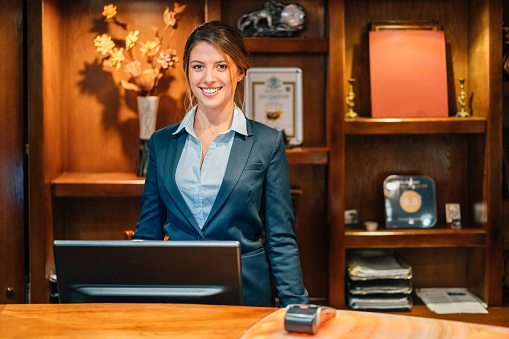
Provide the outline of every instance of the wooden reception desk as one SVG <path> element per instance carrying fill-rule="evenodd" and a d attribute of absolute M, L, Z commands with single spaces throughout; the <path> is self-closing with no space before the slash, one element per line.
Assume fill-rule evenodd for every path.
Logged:
<path fill-rule="evenodd" d="M 167 304 L 0 304 L 0 338 L 42 338 L 46 337 L 71 338 L 159 338 L 295 338 L 301 337 L 316 338 L 445 338 L 449 339 L 460 338 L 480 339 L 509 338 L 509 328 L 401 315 L 339 310 L 335 319 L 322 326 L 315 336 L 288 334 L 284 329 L 285 309 L 229 306 L 187 305 Z"/>

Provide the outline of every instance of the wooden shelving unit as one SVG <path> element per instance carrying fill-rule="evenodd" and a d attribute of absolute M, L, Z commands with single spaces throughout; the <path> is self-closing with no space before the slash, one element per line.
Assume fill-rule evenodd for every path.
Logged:
<path fill-rule="evenodd" d="M 307 11 L 306 28 L 298 38 L 246 38 L 254 67 L 301 67 L 304 77 L 304 141 L 301 147 L 287 150 L 292 185 L 300 191 L 297 233 L 305 283 L 313 302 L 339 307 L 346 307 L 344 279 L 346 252 L 358 248 L 392 249 L 400 253 L 414 268 L 415 287 L 455 286 L 468 287 L 491 306 L 500 305 L 502 268 L 501 243 L 501 122 L 502 98 L 501 62 L 500 29 L 502 1 L 449 0 L 445 1 L 301 0 Z M 133 108 L 134 98 L 119 92 L 115 82 L 121 76 L 102 71 L 92 44 L 94 24 L 102 11 L 103 4 L 87 1 L 29 0 L 29 39 L 35 47 L 29 56 L 30 135 L 30 197 L 32 302 L 47 302 L 47 276 L 52 265 L 51 244 L 56 237 L 102 238 L 122 235 L 120 230 L 133 227 L 139 212 L 143 180 L 135 176 L 138 143 L 136 117 Z M 444 28 L 447 46 L 449 105 L 450 117 L 437 119 L 370 119 L 368 28 L 372 20 L 438 20 Z M 382 182 L 390 174 L 418 174 L 432 177 L 436 185 L 438 225 L 430 229 L 412 230 L 384 229 Z M 234 25 L 242 14 L 262 7 L 264 0 L 250 0 L 241 2 L 188 0 L 185 15 L 174 38 L 176 46 L 183 46 L 188 33 L 203 20 L 221 19 Z M 180 120 L 183 116 L 184 78 L 177 70 L 167 93 L 162 94 L 158 128 Z M 123 10 L 129 20 L 139 20 L 142 30 L 149 31 L 167 5 L 165 1 L 137 2 L 122 0 L 116 5 Z M 374 233 L 344 226 L 344 211 L 351 208 L 359 209 L 361 220 L 377 220 L 382 227 Z M 458 77 L 465 77 L 467 92 L 471 99 L 472 118 L 455 118 Z M 443 205 L 448 202 L 461 203 L 463 230 L 452 230 L 445 227 Z M 355 78 L 356 110 L 361 118 L 344 120 L 347 78 Z"/>
<path fill-rule="evenodd" d="M 477 117 L 465 118 L 459 118 L 451 117 L 449 118 L 439 118 L 435 119 L 425 118 L 391 119 L 382 119 L 362 118 L 347 120 L 346 122 L 345 135 L 356 135 L 385 134 L 389 135 L 398 134 L 482 134 L 486 132 L 486 119 Z"/>
<path fill-rule="evenodd" d="M 491 305 L 501 305 L 501 279 L 500 204 L 501 192 L 497 184 L 501 178 L 500 104 L 501 78 L 499 70 L 500 62 L 495 56 L 500 54 L 499 45 L 492 43 L 500 38 L 500 29 L 491 23 L 500 21 L 501 1 L 487 1 L 478 7 L 475 1 L 430 1 L 386 2 L 345 0 L 339 5 L 342 10 L 334 14 L 330 12 L 331 20 L 344 22 L 344 26 L 336 29 L 340 37 L 333 40 L 345 45 L 339 50 L 345 62 L 343 70 L 338 72 L 346 83 L 347 78 L 355 78 L 356 110 L 361 118 L 345 121 L 343 126 L 344 148 L 330 145 L 331 159 L 337 151 L 344 161 L 344 175 L 339 180 L 338 186 L 328 188 L 343 196 L 343 209 L 359 209 L 361 222 L 367 220 L 377 220 L 381 226 L 377 232 L 366 232 L 359 227 L 346 227 L 340 215 L 344 210 L 339 209 L 336 223 L 331 223 L 330 301 L 331 305 L 346 305 L 344 281 L 346 251 L 358 249 L 390 249 L 395 251 L 411 264 L 414 270 L 414 287 L 443 287 L 460 286 L 467 287 Z M 370 119 L 369 54 L 367 28 L 373 20 L 438 20 L 445 31 L 446 43 L 450 48 L 447 54 L 448 66 L 449 118 L 398 119 Z M 432 229 L 385 229 L 382 181 L 391 174 L 428 176 L 435 180 L 438 222 Z M 464 76 L 468 79 L 472 116 L 465 119 L 455 117 L 458 88 L 457 79 Z M 462 210 L 462 229 L 454 230 L 446 228 L 444 206 L 448 202 L 460 202 Z M 489 47 L 478 53 L 481 44 Z"/>
<path fill-rule="evenodd" d="M 82 173 L 64 172 L 52 181 L 52 197 L 139 197 L 143 194 L 144 178 L 137 177 L 135 173 L 128 172 L 92 173 Z"/>
<path fill-rule="evenodd" d="M 251 53 L 282 53 L 286 54 L 291 53 L 328 53 L 328 40 L 325 38 L 292 38 L 278 39 L 276 44 L 273 38 L 246 38 L 245 40 L 246 46 Z"/>
<path fill-rule="evenodd" d="M 431 229 L 401 230 L 393 230 L 385 229 L 381 231 L 369 232 L 361 230 L 349 230 L 345 231 L 345 248 L 418 248 L 459 247 L 482 247 L 486 246 L 486 231 L 479 229 L 466 229 L 458 230 L 433 228 Z"/>

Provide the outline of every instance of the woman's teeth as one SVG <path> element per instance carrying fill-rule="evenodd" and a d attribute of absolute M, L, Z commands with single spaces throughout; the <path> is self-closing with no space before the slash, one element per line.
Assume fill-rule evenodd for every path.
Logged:
<path fill-rule="evenodd" d="M 220 90 L 220 88 L 208 89 L 204 89 L 206 88 L 202 89 L 206 94 L 212 94 Z"/>

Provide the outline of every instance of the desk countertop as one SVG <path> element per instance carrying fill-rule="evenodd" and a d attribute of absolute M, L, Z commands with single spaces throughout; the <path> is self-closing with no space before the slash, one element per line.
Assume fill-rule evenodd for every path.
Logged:
<path fill-rule="evenodd" d="M 40 338 L 132 338 L 144 337 L 155 338 L 161 337 L 170 338 L 258 338 L 297 338 L 301 337 L 316 338 L 402 338 L 443 338 L 480 339 L 509 338 L 509 328 L 476 324 L 471 323 L 392 314 L 338 310 L 335 318 L 322 326 L 316 336 L 288 334 L 284 329 L 284 319 L 286 309 L 251 307 L 169 304 L 0 304 L 0 338 L 19 338 L 23 337 Z"/>
<path fill-rule="evenodd" d="M 60 338 L 90 338 L 94 339 L 107 338 L 160 338 L 239 338 L 255 323 L 277 309 L 273 308 L 231 306 L 158 304 L 8 304 L 0 306 L 0 338 L 43 338 L 47 337 Z"/>

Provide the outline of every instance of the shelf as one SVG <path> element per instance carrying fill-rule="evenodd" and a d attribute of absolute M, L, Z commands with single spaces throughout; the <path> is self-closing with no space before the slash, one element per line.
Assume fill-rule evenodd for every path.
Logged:
<path fill-rule="evenodd" d="M 52 181 L 52 197 L 138 197 L 142 195 L 145 178 L 137 177 L 134 173 L 124 172 L 88 173 L 65 172 Z"/>
<path fill-rule="evenodd" d="M 245 43 L 248 50 L 252 53 L 294 53 L 298 52 L 303 53 L 327 53 L 329 48 L 328 47 L 329 43 L 327 38 L 264 38 L 246 38 Z"/>
<path fill-rule="evenodd" d="M 407 248 L 430 247 L 484 247 L 486 244 L 486 231 L 482 229 L 463 229 L 459 230 L 447 229 L 401 229 L 389 230 L 385 229 L 380 231 L 369 232 L 361 230 L 349 230 L 345 231 L 345 238 L 344 240 L 346 248 Z"/>
<path fill-rule="evenodd" d="M 55 197 L 138 197 L 142 195 L 145 179 L 137 176 L 133 173 L 127 172 L 82 173 L 76 172 L 65 172 L 56 178 L 51 182 L 52 196 Z M 328 151 L 326 148 L 295 148 L 287 150 L 287 154 L 290 164 L 295 165 L 303 165 L 307 164 L 320 165 L 327 165 Z"/>
<path fill-rule="evenodd" d="M 52 181 L 52 197 L 141 197 L 145 181 L 145 178 L 137 177 L 134 173 L 124 172 L 90 173 L 65 172 Z M 302 195 L 302 190 L 297 188 L 291 188 L 292 197 L 294 197 Z"/>
<path fill-rule="evenodd" d="M 328 149 L 323 147 L 308 148 L 304 148 L 296 147 L 298 148 L 287 149 L 287 157 L 290 165 L 328 165 Z"/>
<path fill-rule="evenodd" d="M 450 117 L 448 118 L 393 118 L 379 119 L 365 118 L 349 119 L 345 121 L 346 129 L 345 133 L 348 135 L 362 135 L 405 134 L 481 134 L 486 132 L 486 119 L 477 117 L 463 118 Z"/>

